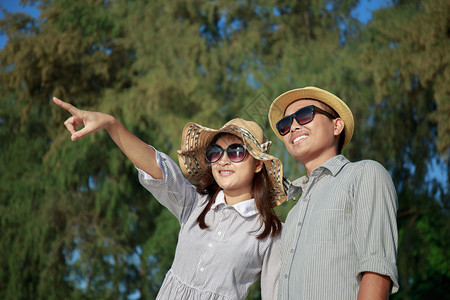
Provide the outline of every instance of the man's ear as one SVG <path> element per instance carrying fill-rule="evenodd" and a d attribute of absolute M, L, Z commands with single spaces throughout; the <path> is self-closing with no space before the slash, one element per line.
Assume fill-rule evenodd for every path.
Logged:
<path fill-rule="evenodd" d="M 345 124 L 343 120 L 341 118 L 337 118 L 333 120 L 334 122 L 334 135 L 337 136 L 341 134 L 341 133 L 344 129 Z"/>

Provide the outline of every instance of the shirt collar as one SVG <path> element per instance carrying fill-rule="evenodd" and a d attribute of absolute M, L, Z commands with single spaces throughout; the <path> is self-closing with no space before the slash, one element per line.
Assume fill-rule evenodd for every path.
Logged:
<path fill-rule="evenodd" d="M 311 176 L 319 176 L 323 174 L 328 171 L 334 178 L 339 172 L 349 161 L 344 155 L 338 155 L 331 158 L 325 162 L 320 166 L 311 172 Z M 287 199 L 291 199 L 301 192 L 306 186 L 309 180 L 309 178 L 305 175 L 291 182 L 290 187 L 289 185 Z"/>
<path fill-rule="evenodd" d="M 250 217 L 257 214 L 258 212 L 255 205 L 254 198 L 248 200 L 242 201 L 233 205 L 228 205 L 225 200 L 223 190 L 221 190 L 217 195 L 215 201 L 211 207 L 211 209 L 218 209 L 222 207 L 228 206 L 234 208 L 241 216 L 246 217 Z"/>
<path fill-rule="evenodd" d="M 333 157 L 328 160 L 318 168 L 315 170 L 322 169 L 328 169 L 333 176 L 334 178 L 339 172 L 349 161 L 345 156 L 341 155 L 338 155 Z"/>

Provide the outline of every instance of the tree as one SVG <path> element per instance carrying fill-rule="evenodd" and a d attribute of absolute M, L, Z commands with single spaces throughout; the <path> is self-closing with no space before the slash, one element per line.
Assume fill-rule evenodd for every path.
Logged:
<path fill-rule="evenodd" d="M 49 4 L 43 2 L 41 19 L 37 21 L 8 13 L 2 21 L 2 29 L 6 30 L 10 40 L 1 53 L 2 71 L 1 75 L 2 125 L 3 140 L 2 147 L 2 199 L 5 208 L 2 212 L 2 246 L 5 253 L 15 253 L 2 259 L 2 298 L 26 299 L 31 298 L 97 298 L 98 294 L 107 298 L 129 292 L 134 286 L 127 286 L 121 291 L 124 278 L 130 277 L 133 282 L 142 275 L 131 259 L 138 251 L 136 243 L 152 233 L 154 226 L 152 215 L 158 216 L 161 208 L 150 201 L 148 194 L 131 193 L 137 182 L 131 179 L 131 168 L 104 136 L 94 137 L 99 143 L 88 142 L 71 145 L 67 143 L 60 125 L 64 116 L 51 106 L 49 100 L 51 95 L 69 98 L 77 105 L 95 107 L 105 88 L 125 87 L 130 84 L 125 72 L 133 60 L 132 51 L 113 42 L 123 33 L 114 24 L 115 11 L 101 1 L 60 1 Z M 13 183 L 23 177 L 25 187 Z M 111 159 L 111 165 L 103 166 L 106 159 Z M 151 213 L 141 216 L 148 209 Z M 88 291 L 83 297 L 82 290 Z"/>
<path fill-rule="evenodd" d="M 448 281 L 449 259 L 448 247 L 449 235 L 449 205 L 448 188 L 449 156 L 450 74 L 448 66 L 450 61 L 448 32 L 449 28 L 448 24 L 450 7 L 448 1 L 429 0 L 427 1 L 401 1 L 397 4 L 377 12 L 372 22 L 364 32 L 362 46 L 359 58 L 363 67 L 362 80 L 374 86 L 370 103 L 371 113 L 363 117 L 372 120 L 364 130 L 365 142 L 361 145 L 370 145 L 370 149 L 365 147 L 360 150 L 371 152 L 379 160 L 389 167 L 398 191 L 400 208 L 399 215 L 400 238 L 399 257 L 399 271 L 402 288 L 396 298 L 413 299 L 430 298 L 449 293 L 448 287 L 435 283 Z M 435 161 L 447 167 L 446 182 L 439 181 L 429 176 Z M 366 143 L 385 139 L 389 136 L 388 142 L 380 143 Z"/>

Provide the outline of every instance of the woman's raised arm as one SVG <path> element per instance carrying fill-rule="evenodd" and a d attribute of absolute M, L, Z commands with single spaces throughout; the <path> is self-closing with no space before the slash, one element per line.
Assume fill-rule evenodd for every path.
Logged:
<path fill-rule="evenodd" d="M 81 110 L 70 104 L 54 97 L 53 99 L 54 103 L 68 111 L 72 115 L 63 123 L 71 134 L 72 141 L 78 140 L 91 133 L 104 129 L 107 131 L 112 139 L 122 151 L 135 166 L 149 174 L 154 178 L 159 179 L 163 178 L 162 172 L 157 163 L 156 158 L 155 150 L 130 132 L 122 123 L 112 116 L 104 113 Z M 77 126 L 84 126 L 84 127 L 77 131 Z"/>

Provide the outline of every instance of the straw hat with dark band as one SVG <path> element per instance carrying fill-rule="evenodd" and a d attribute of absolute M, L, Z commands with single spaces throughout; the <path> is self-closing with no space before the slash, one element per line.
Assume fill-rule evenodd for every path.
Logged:
<path fill-rule="evenodd" d="M 262 160 L 264 164 L 270 179 L 269 190 L 270 200 L 275 207 L 286 200 L 286 187 L 282 184 L 288 184 L 283 179 L 283 167 L 280 160 L 268 154 L 271 143 L 264 137 L 262 128 L 257 123 L 237 118 L 228 122 L 221 128 L 217 130 L 211 129 L 192 122 L 186 124 L 183 130 L 182 137 L 181 150 L 178 150 L 178 156 L 180 167 L 183 173 L 188 179 L 197 180 L 206 174 L 208 163 L 205 158 L 205 149 L 217 134 L 223 132 L 232 134 L 242 139 L 245 147 L 250 155 L 258 160 Z"/>
<path fill-rule="evenodd" d="M 292 103 L 298 100 L 309 99 L 317 100 L 328 105 L 336 111 L 340 118 L 344 121 L 345 127 L 344 126 L 345 138 L 343 148 L 348 144 L 352 137 L 354 130 L 354 121 L 352 113 L 348 106 L 339 98 L 333 94 L 329 92 L 316 87 L 306 87 L 291 90 L 284 93 L 279 96 L 274 100 L 269 109 L 269 121 L 273 130 L 280 139 L 282 139 L 282 137 L 279 133 L 276 127 L 276 123 L 283 118 L 286 108 Z"/>

